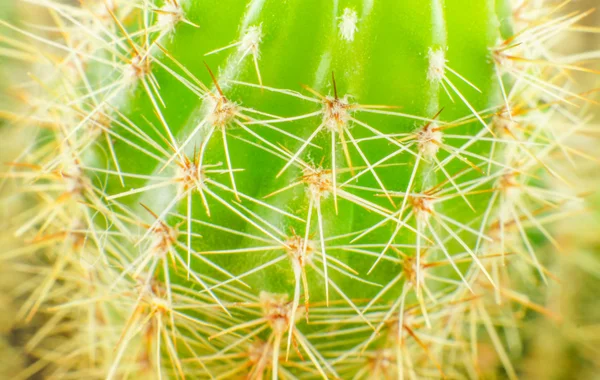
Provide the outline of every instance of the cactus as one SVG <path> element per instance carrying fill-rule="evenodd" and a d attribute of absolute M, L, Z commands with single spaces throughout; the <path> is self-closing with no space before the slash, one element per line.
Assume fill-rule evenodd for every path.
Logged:
<path fill-rule="evenodd" d="M 560 249 L 547 224 L 568 213 L 561 208 L 580 199 L 554 191 L 547 180 L 567 182 L 551 162 L 556 156 L 589 160 L 589 154 L 568 146 L 566 140 L 586 124 L 582 108 L 596 104 L 593 93 L 570 89 L 571 74 L 596 75 L 585 54 L 560 55 L 552 50 L 558 34 L 575 30 L 588 12 L 564 13 L 562 4 L 445 0 L 427 2 L 290 0 L 286 1 L 82 0 L 79 5 L 56 0 L 23 0 L 46 13 L 47 20 L 37 24 L 2 21 L 4 55 L 32 63 L 30 81 L 17 92 L 24 107 L 0 111 L 9 129 L 17 125 L 27 140 L 3 171 L 3 205 L 15 211 L 6 220 L 7 239 L 20 241 L 1 256 L 11 270 L 27 275 L 18 289 L 18 319 L 35 327 L 23 348 L 33 360 L 18 376 L 24 378 L 39 372 L 59 378 L 409 378 L 475 378 L 500 373 L 509 378 L 519 377 L 512 360 L 521 352 L 518 323 L 536 313 L 558 321 L 560 314 L 543 303 L 544 287 L 557 277 L 545 267 L 553 258 L 537 248 L 545 240 Z"/>

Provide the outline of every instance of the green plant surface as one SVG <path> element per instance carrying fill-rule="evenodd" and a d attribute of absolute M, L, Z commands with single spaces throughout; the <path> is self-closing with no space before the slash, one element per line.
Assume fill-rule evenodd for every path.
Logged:
<path fill-rule="evenodd" d="M 52 22 L 41 26 L 1 21 L 7 48 L 36 56 L 30 82 L 20 96 L 26 112 L 0 111 L 10 125 L 32 130 L 30 140 L 3 175 L 12 186 L 4 202 L 20 201 L 32 205 L 8 220 L 7 231 L 24 241 L 21 247 L 9 250 L 4 259 L 32 276 L 17 317 L 26 322 L 43 313 L 43 322 L 25 348 L 38 359 L 21 377 L 44 370 L 56 377 L 281 378 L 478 378 L 498 372 L 509 378 L 519 377 L 511 361 L 522 352 L 518 326 L 535 312 L 558 321 L 561 315 L 546 305 L 540 288 L 557 279 L 546 267 L 554 260 L 537 249 L 545 241 L 558 245 L 546 227 L 566 204 L 580 199 L 548 189 L 548 179 L 567 183 L 551 162 L 557 156 L 590 158 L 563 143 L 585 121 L 580 106 L 594 103 L 589 92 L 572 92 L 569 73 L 597 74 L 575 55 L 556 58 L 550 54 L 556 34 L 574 29 L 587 12 L 560 15 L 561 5 L 530 6 L 500 1 L 433 0 L 429 2 L 401 1 L 243 0 L 205 1 L 83 1 L 78 5 L 54 0 L 30 0 L 26 2 L 45 11 Z"/>
<path fill-rule="evenodd" d="M 462 56 L 455 69 L 467 73 L 482 95 L 462 82 L 457 88 L 469 95 L 469 103 L 481 110 L 491 103 L 493 88 L 492 63 L 484 59 L 496 38 L 496 19 L 488 3 L 471 9 L 473 19 L 481 20 L 482 26 L 460 24 L 458 15 L 445 16 L 441 4 L 427 7 L 399 3 L 396 8 L 374 7 L 364 19 L 354 41 L 346 41 L 340 34 L 338 23 L 332 16 L 344 9 L 322 1 L 265 5 L 257 15 L 250 14 L 253 7 L 235 1 L 220 14 L 210 5 L 192 5 L 186 15 L 201 27 L 182 26 L 174 32 L 171 54 L 204 83 L 212 83 L 204 62 L 214 69 L 228 100 L 239 105 L 282 117 L 296 117 L 317 112 L 323 108 L 322 104 L 274 93 L 266 89 L 230 84 L 226 80 L 256 81 L 257 73 L 250 54 L 240 65 L 240 53 L 225 51 L 202 58 L 196 51 L 212 51 L 244 38 L 238 23 L 261 26 L 263 37 L 260 46 L 259 70 L 265 87 L 294 90 L 319 99 L 300 85 L 306 84 L 324 96 L 334 97 L 332 73 L 341 99 L 348 94 L 350 102 L 390 106 L 389 112 L 403 112 L 407 117 L 356 111 L 354 118 L 368 127 L 348 120 L 333 136 L 327 126 L 312 141 L 317 147 L 305 150 L 299 158 L 326 169 L 331 168 L 334 155 L 339 173 L 335 178 L 340 185 L 352 176 L 349 163 L 361 170 L 404 147 L 381 138 L 382 134 L 409 133 L 426 123 L 418 118 L 431 119 L 440 109 L 440 84 L 427 80 L 430 50 L 446 49 L 446 34 L 449 41 L 448 58 Z M 244 170 L 234 174 L 236 189 L 244 195 L 258 199 L 298 180 L 304 172 L 296 162 L 277 179 L 277 174 L 290 160 L 281 154 L 298 152 L 303 143 L 322 124 L 323 114 L 287 123 L 257 124 L 246 126 L 256 137 L 231 121 L 225 128 L 231 167 Z M 172 74 L 157 67 L 156 78 L 161 87 L 160 96 L 166 104 L 175 104 L 160 110 L 168 128 L 188 156 L 200 151 L 206 164 L 222 163 L 221 169 L 227 170 L 221 127 L 205 123 L 199 132 L 198 125 L 211 117 L 212 109 L 198 96 L 173 79 Z M 368 228 L 381 220 L 381 215 L 340 198 L 336 216 L 333 196 L 329 193 L 321 203 L 324 236 L 339 236 Z M 351 185 L 374 188 L 406 189 L 412 174 L 417 154 L 409 152 L 386 162 L 377 178 L 369 171 Z M 294 285 L 294 272 L 287 261 L 244 280 L 253 287 L 273 292 L 288 292 Z M 115 151 L 124 173 L 166 174 L 164 163 L 153 163 L 144 152 L 136 151 L 126 144 L 115 142 Z M 192 244 L 197 252 L 265 245 L 254 239 L 243 239 L 212 229 Z M 148 118 L 160 131 L 162 122 L 155 115 L 153 100 L 149 98 L 145 87 L 139 84 L 128 115 L 134 124 L 143 125 Z M 306 225 L 246 199 L 244 206 L 287 235 L 293 229 L 303 237 Z M 297 215 L 307 215 L 310 201 L 305 195 L 305 185 L 268 199 L 270 204 Z M 164 190 L 150 191 L 122 200 L 134 208 L 140 202 L 159 214 L 177 194 L 177 185 Z M 214 200 L 209 200 L 211 223 L 253 233 L 257 229 Z M 263 255 L 251 254 L 240 260 L 240 255 L 226 255 L 213 260 L 231 273 L 244 273 L 264 261 Z M 358 273 L 366 273 L 374 263 L 369 257 L 350 257 L 342 252 L 342 256 Z M 468 115 L 469 111 L 464 104 L 453 105 L 446 97 L 442 119 Z M 192 196 L 192 217 L 206 221 L 207 216 L 198 193 Z M 380 244 L 392 232 L 384 228 L 362 243 Z M 114 175 L 106 192 L 117 195 L 124 191 L 118 178 Z M 216 182 L 233 190 L 233 183 L 226 173 L 214 177 Z M 373 297 L 374 291 L 361 285 L 355 291 L 357 297 Z M 396 276 L 401 266 L 389 266 L 377 276 Z M 380 140 L 360 143 L 360 154 L 351 141 L 377 136 Z M 358 285 L 353 279 L 343 276 L 335 283 L 349 286 Z M 404 233 L 398 243 L 414 243 L 414 233 Z M 127 179 L 127 187 L 140 188 L 148 183 Z M 271 151 L 265 151 L 233 136 L 259 143 Z M 308 234 L 318 238 L 316 217 Z M 183 196 L 178 211 L 185 216 L 187 205 Z M 431 164 L 421 161 L 424 170 L 415 172 L 421 178 Z M 172 176 L 180 164 L 176 158 L 170 166 Z M 463 133 L 480 129 L 481 125 L 461 128 Z M 204 149 L 201 140 L 210 133 L 210 142 Z M 323 291 L 315 291 L 312 299 L 323 299 Z M 296 141 L 271 128 L 298 136 Z M 280 144 L 286 147 L 276 155 L 271 152 Z M 163 137 L 151 136 L 152 140 L 171 139 L 162 132 Z M 487 31 L 475 35 L 470 28 Z M 293 40 L 294 50 L 284 47 Z M 465 203 L 460 198 L 447 203 Z M 221 194 L 228 202 L 232 194 Z M 399 207 L 402 200 L 396 197 L 395 206 Z M 230 36 L 216 30 L 230 30 Z M 138 214 L 147 213 L 138 205 Z M 348 149 L 350 161 L 345 156 L 344 149 Z M 385 202 L 375 201 L 384 208 Z"/>

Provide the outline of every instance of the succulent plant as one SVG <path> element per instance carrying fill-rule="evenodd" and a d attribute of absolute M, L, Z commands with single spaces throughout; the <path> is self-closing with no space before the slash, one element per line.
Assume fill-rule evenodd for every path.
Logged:
<path fill-rule="evenodd" d="M 0 111 L 6 122 L 3 133 L 17 135 L 4 140 L 21 152 L 8 160 L 2 175 L 7 239 L 19 241 L 0 256 L 19 277 L 17 319 L 35 326 L 24 347 L 32 363 L 17 375 L 23 379 L 36 373 L 59 378 L 436 378 L 519 377 L 511 361 L 521 353 L 518 324 L 535 312 L 559 321 L 561 314 L 544 304 L 544 286 L 557 278 L 545 265 L 554 259 L 538 248 L 544 240 L 560 248 L 547 225 L 570 213 L 562 208 L 580 199 L 554 190 L 549 182 L 567 182 L 551 162 L 557 159 L 590 159 L 589 155 L 566 144 L 586 124 L 585 108 L 596 103 L 593 93 L 572 89 L 571 74 L 597 75 L 585 53 L 562 54 L 554 49 L 560 34 L 576 30 L 588 11 L 565 12 L 565 3 L 449 0 L 417 1 L 229 0 L 216 1 L 152 0 L 23 0 L 29 6 L 44 10 L 47 19 L 35 24 L 3 21 L 2 55 L 30 63 L 30 81 L 16 88 L 22 107 Z"/>

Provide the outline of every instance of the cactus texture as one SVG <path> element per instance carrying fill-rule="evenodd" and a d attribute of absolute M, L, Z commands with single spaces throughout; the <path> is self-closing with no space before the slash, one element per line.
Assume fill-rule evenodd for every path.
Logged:
<path fill-rule="evenodd" d="M 1 180 L 5 249 L 0 258 L 15 278 L 16 319 L 35 328 L 24 344 L 29 363 L 16 377 L 25 378 L 38 374 L 59 378 L 273 378 L 389 379 L 519 377 L 512 360 L 521 354 L 519 325 L 536 313 L 559 322 L 560 312 L 544 301 L 544 288 L 560 280 L 548 267 L 553 255 L 539 248 L 545 242 L 561 250 L 548 225 L 572 213 L 566 206 L 580 203 L 578 194 L 556 192 L 551 183 L 573 186 L 553 163 L 557 160 L 591 160 L 592 156 L 567 144 L 586 124 L 585 111 L 596 104 L 594 91 L 573 90 L 573 74 L 593 77 L 597 54 L 561 53 L 555 48 L 562 35 L 577 31 L 597 32 L 579 25 L 589 12 L 565 10 L 566 4 L 545 1 L 467 0 L 394 1 L 390 0 L 80 0 L 21 0 L 44 15 L 37 22 L 1 21 L 0 55 L 29 65 L 29 77 L 10 90 L 22 104 L 1 109 L 6 146 L 19 152 L 6 158 Z"/>

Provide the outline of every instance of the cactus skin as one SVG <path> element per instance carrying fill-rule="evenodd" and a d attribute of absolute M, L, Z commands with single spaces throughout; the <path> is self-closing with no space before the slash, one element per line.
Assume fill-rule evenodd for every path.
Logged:
<path fill-rule="evenodd" d="M 31 109 L 20 121 L 36 129 L 34 140 L 6 172 L 35 207 L 10 221 L 16 234 L 28 243 L 7 256 L 27 257 L 27 266 L 45 269 L 17 315 L 29 322 L 42 311 L 47 318 L 27 346 L 40 360 L 24 373 L 44 368 L 57 377 L 290 378 L 297 376 L 332 378 L 428 378 L 485 376 L 488 371 L 479 356 L 488 344 L 509 378 L 518 377 L 502 339 L 512 339 L 516 326 L 512 303 L 555 318 L 554 313 L 524 296 L 528 284 L 552 280 L 535 253 L 535 234 L 553 241 L 538 219 L 546 203 L 560 203 L 567 198 L 545 192 L 540 177 L 561 176 L 546 164 L 546 157 L 557 152 L 571 125 L 561 127 L 560 134 L 544 129 L 546 119 L 563 110 L 563 102 L 588 100 L 555 84 L 556 79 L 537 58 L 538 41 L 513 33 L 511 4 L 452 0 L 426 2 L 289 0 L 285 2 L 228 0 L 217 2 L 85 1 L 78 7 L 54 1 L 30 1 L 48 10 L 61 36 L 50 35 L 57 51 L 41 61 L 55 69 L 40 80 L 43 94 L 28 98 Z M 578 13 L 566 19 L 564 29 L 580 20 Z M 506 333 L 495 330 L 495 323 L 507 323 Z M 6 22 L 4 28 L 32 38 Z M 513 27 L 535 30 L 534 22 Z"/>

